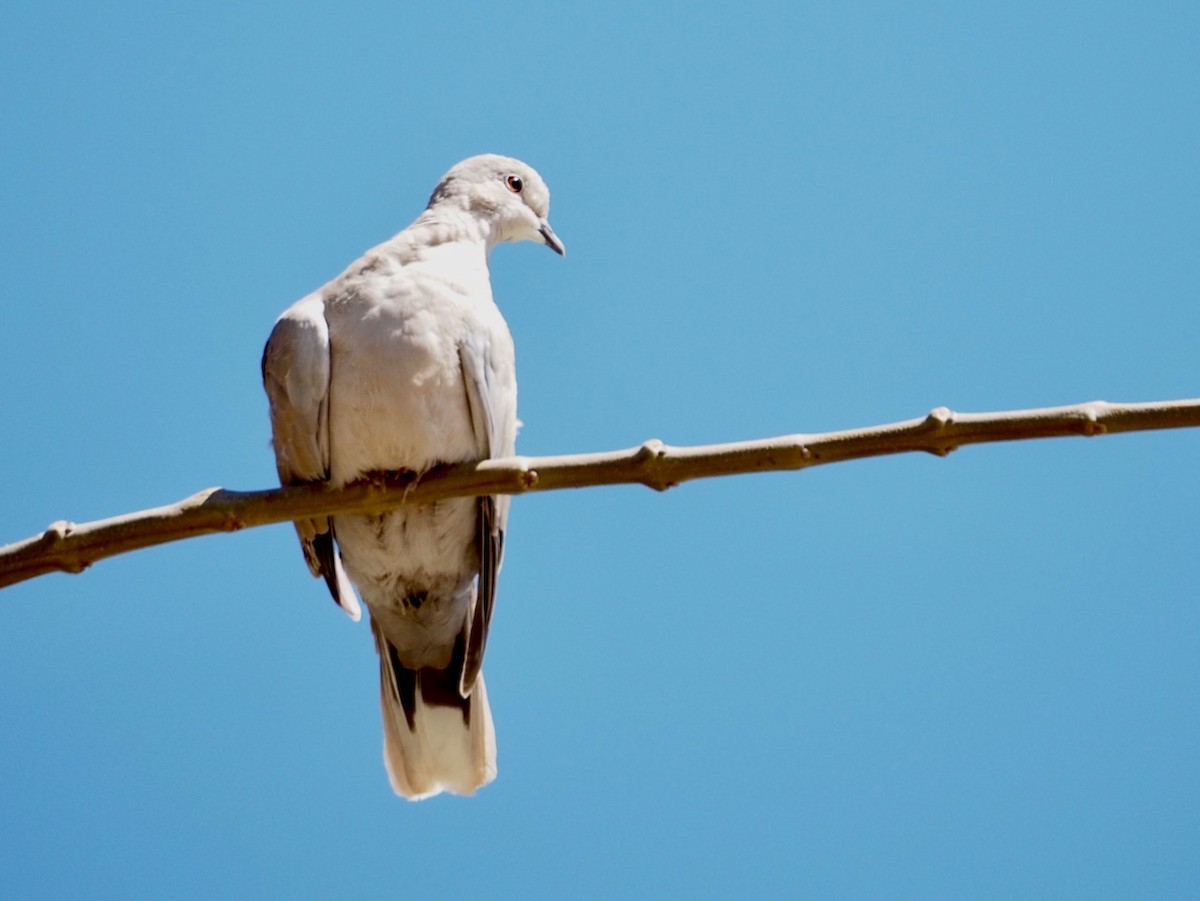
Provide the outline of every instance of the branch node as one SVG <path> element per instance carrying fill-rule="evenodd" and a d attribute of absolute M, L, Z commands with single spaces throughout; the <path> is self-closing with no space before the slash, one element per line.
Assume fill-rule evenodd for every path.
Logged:
<path fill-rule="evenodd" d="M 945 457 L 954 451 L 958 449 L 959 445 L 951 443 L 945 443 L 930 446 L 924 449 L 929 453 L 941 457 Z"/>
<path fill-rule="evenodd" d="M 937 435 L 946 434 L 955 423 L 955 412 L 945 406 L 941 406 L 930 411 L 922 422 L 923 431 Z M 940 457 L 945 457 L 958 448 L 958 444 L 952 441 L 933 443 L 920 449 Z"/>
<path fill-rule="evenodd" d="M 1106 434 L 1108 430 L 1106 425 L 1099 420 L 1099 415 L 1095 405 L 1089 404 L 1084 407 L 1082 411 L 1083 425 L 1082 433 L 1088 437 Z"/>
<path fill-rule="evenodd" d="M 663 456 L 665 452 L 665 444 L 659 439 L 649 439 L 640 446 L 634 458 L 640 463 L 643 463 L 652 461 Z"/>
<path fill-rule="evenodd" d="M 945 430 L 947 426 L 954 422 L 954 412 L 945 406 L 934 408 L 926 417 L 924 423 L 929 430 L 935 432 L 941 432 Z"/>
<path fill-rule="evenodd" d="M 64 520 L 59 520 L 50 524 L 40 537 L 39 543 L 49 549 L 61 543 L 76 531 L 77 524 Z M 54 565 L 55 569 L 72 574 L 79 574 L 90 566 L 91 561 L 81 559 L 75 554 L 71 552 L 70 544 L 63 550 L 61 558 L 57 559 Z M 50 551 L 57 556 L 58 551 Z"/>
<path fill-rule="evenodd" d="M 64 520 L 59 520 L 50 524 L 47 528 L 43 537 L 50 543 L 54 543 L 60 541 L 70 535 L 76 529 L 76 524 L 72 522 Z"/>
<path fill-rule="evenodd" d="M 667 456 L 667 446 L 659 439 L 650 439 L 642 444 L 633 457 L 642 475 L 641 481 L 650 488 L 661 492 L 675 486 L 677 482 L 662 478 L 660 462 Z"/>
<path fill-rule="evenodd" d="M 536 487 L 540 479 L 539 473 L 534 469 L 525 469 L 519 472 L 518 480 L 520 485 L 523 489 L 532 489 Z"/>

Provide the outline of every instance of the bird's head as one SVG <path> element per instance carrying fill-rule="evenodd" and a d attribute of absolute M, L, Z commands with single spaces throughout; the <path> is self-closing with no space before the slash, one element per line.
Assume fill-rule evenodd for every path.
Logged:
<path fill-rule="evenodd" d="M 528 240 L 544 244 L 561 255 L 565 255 L 565 247 L 548 222 L 550 192 L 541 176 L 531 167 L 516 159 L 490 153 L 469 158 L 452 167 L 439 182 L 430 199 L 428 209 L 432 211 L 443 208 L 463 210 L 490 221 L 494 229 L 493 238 L 495 242 Z"/>

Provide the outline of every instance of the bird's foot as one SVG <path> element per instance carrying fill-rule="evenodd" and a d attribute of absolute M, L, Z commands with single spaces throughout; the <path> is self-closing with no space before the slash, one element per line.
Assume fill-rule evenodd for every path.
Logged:
<path fill-rule="evenodd" d="M 391 469 L 387 470 L 375 470 L 365 473 L 364 478 L 372 485 L 379 488 L 398 487 L 409 488 L 416 483 L 419 478 L 419 473 L 409 469 Z"/>

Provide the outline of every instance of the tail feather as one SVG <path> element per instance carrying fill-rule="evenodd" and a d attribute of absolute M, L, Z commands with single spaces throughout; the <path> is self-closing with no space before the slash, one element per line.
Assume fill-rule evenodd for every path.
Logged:
<path fill-rule="evenodd" d="M 378 628 L 373 628 L 380 659 L 381 698 L 384 732 L 384 759 L 391 784 L 397 794 L 414 801 L 446 791 L 467 796 L 494 779 L 497 771 L 494 728 L 483 678 L 478 678 L 466 698 L 458 694 L 461 654 L 454 654 L 455 663 L 445 670 L 406 668 Z"/>

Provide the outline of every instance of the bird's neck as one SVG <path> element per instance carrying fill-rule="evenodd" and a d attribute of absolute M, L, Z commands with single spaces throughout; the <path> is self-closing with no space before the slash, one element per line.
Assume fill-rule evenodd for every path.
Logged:
<path fill-rule="evenodd" d="M 472 215 L 466 211 L 450 208 L 437 207 L 428 209 L 406 229 L 397 235 L 397 239 L 414 247 L 428 248 L 451 243 L 477 245 L 486 260 L 492 247 L 499 239 L 497 228 L 491 217 Z"/>

